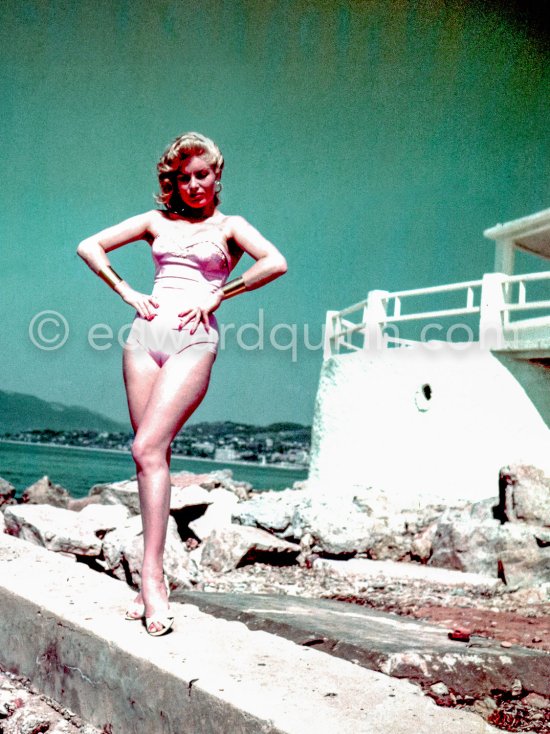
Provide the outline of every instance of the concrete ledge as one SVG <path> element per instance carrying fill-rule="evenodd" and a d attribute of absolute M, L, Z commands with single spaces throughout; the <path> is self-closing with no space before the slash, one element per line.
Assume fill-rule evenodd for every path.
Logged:
<path fill-rule="evenodd" d="M 449 640 L 445 627 L 352 604 L 292 596 L 275 596 L 259 594 L 229 594 L 180 591 L 175 598 L 199 605 L 200 609 L 215 616 L 244 622 L 251 630 L 262 630 L 280 635 L 301 645 L 313 645 L 316 649 L 397 678 L 404 678 L 427 685 L 443 682 L 455 693 L 476 698 L 488 697 L 494 691 L 511 691 L 517 679 L 521 680 L 523 690 L 547 696 L 550 677 L 550 654 L 519 646 L 503 649 L 498 641 L 474 636 L 469 644 Z"/>
<path fill-rule="evenodd" d="M 433 734 L 434 730 L 454 734 L 498 732 L 474 714 L 438 707 L 415 686 L 262 631 L 251 631 L 242 623 L 215 618 L 198 610 L 195 605 L 171 603 L 175 614 L 175 631 L 161 638 L 150 637 L 141 623 L 124 621 L 123 612 L 133 593 L 122 583 L 57 554 L 0 533 L 0 663 L 13 672 L 27 676 L 42 691 L 67 706 L 99 728 L 110 725 L 112 734 L 300 734 L 310 731 L 332 733 L 336 731 L 371 734 Z"/>

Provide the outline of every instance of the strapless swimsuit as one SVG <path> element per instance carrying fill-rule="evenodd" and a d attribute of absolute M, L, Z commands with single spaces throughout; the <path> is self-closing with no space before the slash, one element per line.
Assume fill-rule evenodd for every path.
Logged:
<path fill-rule="evenodd" d="M 152 293 L 160 307 L 154 310 L 156 316 L 150 321 L 136 313 L 126 344 L 129 348 L 139 346 L 146 350 L 159 366 L 163 365 L 170 356 L 180 353 L 193 346 L 216 354 L 219 340 L 218 325 L 214 315 L 210 314 L 208 332 L 202 322 L 191 335 L 191 322 L 179 330 L 180 319 L 177 315 L 187 306 L 195 306 L 198 298 L 206 292 L 212 293 L 226 282 L 230 269 L 228 256 L 221 245 L 198 234 L 190 237 L 178 239 L 164 235 L 156 237 L 151 247 L 155 270 L 155 279 Z"/>

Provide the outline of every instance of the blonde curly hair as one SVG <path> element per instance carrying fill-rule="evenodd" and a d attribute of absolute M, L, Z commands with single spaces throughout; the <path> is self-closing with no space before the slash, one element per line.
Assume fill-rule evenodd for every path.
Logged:
<path fill-rule="evenodd" d="M 221 175 L 224 164 L 224 159 L 217 145 L 210 139 L 200 133 L 188 132 L 177 137 L 164 152 L 157 165 L 157 172 L 159 183 L 160 193 L 155 196 L 155 201 L 167 209 L 176 211 L 184 208 L 176 183 L 176 177 L 183 161 L 188 157 L 194 155 L 200 155 L 213 167 L 217 175 Z M 215 200 L 216 207 L 220 202 L 219 193 L 216 193 Z"/>

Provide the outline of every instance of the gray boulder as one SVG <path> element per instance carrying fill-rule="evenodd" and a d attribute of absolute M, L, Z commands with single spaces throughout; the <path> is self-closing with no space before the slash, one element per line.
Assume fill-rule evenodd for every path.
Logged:
<path fill-rule="evenodd" d="M 122 505 L 128 508 L 132 515 L 138 515 L 140 511 L 139 497 L 137 480 L 121 480 L 123 481 L 95 485 L 89 490 L 89 497 L 99 497 L 101 503 L 108 505 Z"/>
<path fill-rule="evenodd" d="M 16 501 L 15 497 L 16 489 L 11 483 L 1 477 L 0 478 L 0 507 L 1 507 L 7 504 L 16 504 Z"/>
<path fill-rule="evenodd" d="M 232 492 L 241 500 L 245 500 L 249 498 L 251 493 L 252 487 L 251 483 L 234 480 L 230 469 L 224 469 L 202 474 L 196 474 L 187 471 L 183 471 L 171 474 L 171 478 L 172 486 L 184 488 L 192 484 L 197 484 L 206 490 L 210 490 L 222 488 Z"/>
<path fill-rule="evenodd" d="M 173 512 L 183 510 L 190 507 L 196 507 L 202 505 L 208 506 L 213 503 L 212 492 L 205 489 L 200 485 L 195 483 L 189 485 L 184 488 L 176 485 L 172 485 L 171 490 L 170 510 Z"/>
<path fill-rule="evenodd" d="M 526 465 L 511 465 L 502 469 L 500 473 L 500 503 L 499 510 L 503 519 L 509 522 L 522 522 L 543 527 L 550 527 L 550 478 L 544 476 L 543 471 L 532 466 Z"/>
<path fill-rule="evenodd" d="M 432 544 L 433 550 L 429 565 L 456 569 L 462 571 L 482 574 L 495 577 L 499 576 L 508 584 L 515 586 L 533 585 L 550 581 L 550 547 L 541 547 L 536 537 L 537 528 L 519 523 L 504 523 L 489 517 L 475 517 L 475 507 L 458 510 L 448 510 L 439 520 Z"/>
<path fill-rule="evenodd" d="M 278 492 L 264 492 L 247 501 L 239 503 L 233 514 L 233 521 L 240 524 L 264 529 L 284 539 L 299 540 L 308 536 L 308 553 L 323 553 L 349 556 L 357 554 L 379 559 L 408 560 L 412 558 L 426 561 L 431 553 L 431 540 L 435 531 L 434 523 L 444 509 L 438 506 L 429 506 L 420 511 L 396 509 L 386 494 L 370 489 L 357 488 L 350 492 L 326 493 L 304 484 L 304 489 L 291 489 Z"/>
<path fill-rule="evenodd" d="M 276 537 L 261 529 L 236 525 L 232 525 L 213 531 L 202 545 L 201 556 L 201 565 L 217 572 L 227 572 L 233 570 L 240 564 L 257 561 L 276 564 L 287 563 L 293 563 L 300 551 L 299 546 Z"/>
<path fill-rule="evenodd" d="M 101 552 L 101 539 L 107 531 L 124 522 L 129 515 L 124 507 L 114 508 L 91 506 L 78 513 L 49 505 L 30 505 L 9 506 L 5 512 L 6 529 L 10 534 L 53 551 L 68 553 L 78 556 L 98 557 Z"/>
<path fill-rule="evenodd" d="M 78 523 L 82 525 L 87 525 L 91 527 L 95 535 L 102 538 L 109 532 L 124 524 L 130 516 L 129 510 L 125 507 L 121 506 L 110 506 L 106 505 L 90 504 L 77 513 Z"/>
<path fill-rule="evenodd" d="M 238 503 L 238 497 L 232 492 L 223 488 L 217 488 L 207 492 L 209 505 L 203 515 L 197 519 L 188 523 L 188 526 L 199 540 L 205 540 L 214 530 L 231 525 L 232 519 L 232 514 Z"/>
<path fill-rule="evenodd" d="M 112 483 L 95 485 L 90 490 L 90 498 L 99 498 L 99 502 L 110 505 L 121 504 L 128 508 L 132 515 L 140 515 L 139 489 L 137 480 L 131 479 Z M 176 512 L 192 506 L 207 505 L 212 502 L 209 491 L 196 483 L 187 483 L 183 486 L 172 484 L 171 492 L 170 510 Z"/>
<path fill-rule="evenodd" d="M 48 476 L 46 475 L 32 485 L 26 488 L 23 493 L 21 498 L 23 503 L 41 505 L 45 504 L 61 508 L 67 508 L 69 502 L 71 497 L 68 491 L 60 485 L 51 482 Z"/>
<path fill-rule="evenodd" d="M 79 512 L 84 508 L 92 504 L 101 504 L 101 498 L 98 494 L 94 496 L 88 496 L 81 498 L 71 498 L 68 503 L 67 508 L 72 511 Z"/>
<path fill-rule="evenodd" d="M 103 540 L 102 547 L 103 567 L 117 578 L 125 581 L 130 580 L 133 585 L 139 588 L 141 584 L 141 571 L 143 559 L 143 530 L 141 516 L 132 516 L 115 530 L 106 534 Z M 185 544 L 181 541 L 174 518 L 170 516 L 168 521 L 164 561 L 164 569 L 172 588 L 190 589 L 198 580 L 198 569 L 195 563 L 191 561 Z"/>
<path fill-rule="evenodd" d="M 424 536 L 425 530 L 441 515 L 442 507 L 428 506 L 418 511 L 392 507 L 391 497 L 372 489 L 357 489 L 351 492 L 327 495 L 308 492 L 304 500 L 296 509 L 292 518 L 292 536 L 299 539 L 305 532 L 312 536 L 311 550 L 316 553 L 336 555 L 359 555 L 382 560 L 409 560 L 420 555 L 426 557 L 431 551 L 431 534 Z"/>
<path fill-rule="evenodd" d="M 232 517 L 233 522 L 240 525 L 260 528 L 273 533 L 282 538 L 296 537 L 292 522 L 295 511 L 310 497 L 306 493 L 292 489 L 280 491 L 267 491 L 260 493 L 248 500 L 240 502 L 234 509 Z"/>

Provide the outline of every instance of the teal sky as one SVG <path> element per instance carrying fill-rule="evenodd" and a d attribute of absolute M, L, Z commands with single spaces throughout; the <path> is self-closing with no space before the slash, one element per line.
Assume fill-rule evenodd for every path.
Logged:
<path fill-rule="evenodd" d="M 304 0 L 132 1 L 6 0 L 1 4 L 0 59 L 2 70 L 2 264 L 0 279 L 3 307 L 0 388 L 94 409 L 116 419 L 127 420 L 119 344 L 99 352 L 87 343 L 88 330 L 100 322 L 117 332 L 134 314 L 74 253 L 79 241 L 93 232 L 153 206 L 156 161 L 169 141 L 184 130 L 198 130 L 216 139 L 226 159 L 222 212 L 243 214 L 283 251 L 288 261 L 288 274 L 266 287 L 230 300 L 217 311 L 218 321 L 235 325 L 216 361 L 209 393 L 192 420 L 233 420 L 261 424 L 287 419 L 310 424 L 322 357 L 322 350 L 306 347 L 303 328 L 308 328 L 309 344 L 319 344 L 326 310 L 342 308 L 364 298 L 371 288 L 404 289 L 477 278 L 492 268 L 493 250 L 481 231 L 496 223 L 528 214 L 549 206 L 549 67 L 544 35 L 496 4 L 469 2 L 371 2 Z M 150 291 L 153 273 L 148 244 L 141 241 L 111 253 L 112 266 L 136 288 Z M 42 351 L 29 340 L 29 322 L 44 309 L 62 313 L 70 328 L 66 343 L 57 350 Z M 239 326 L 258 323 L 263 309 L 265 348 L 244 350 L 234 339 Z M 293 339 L 296 332 L 296 351 L 270 346 L 270 336 L 284 344 Z M 242 337 L 252 347 L 258 338 L 250 328 Z M 235 275 L 253 263 L 244 257 Z M 518 270 L 531 270 L 531 262 L 520 261 Z M 42 332 L 54 339 L 51 323 Z"/>

